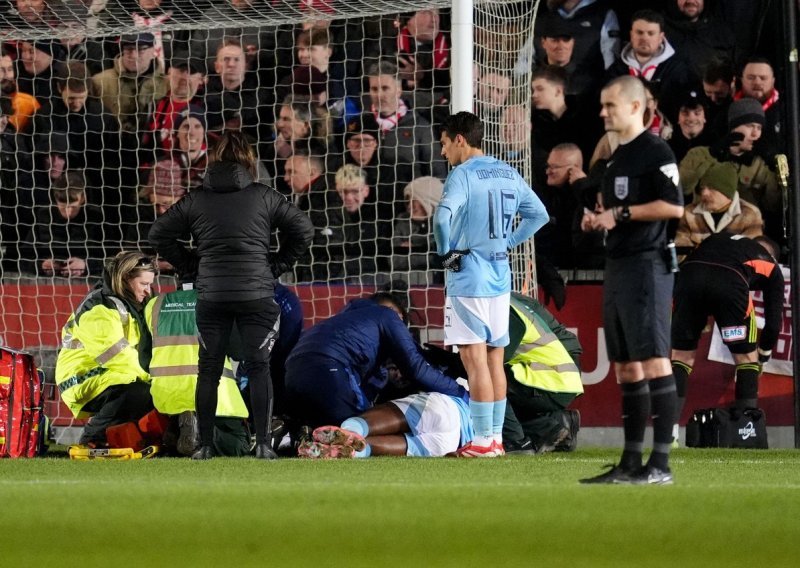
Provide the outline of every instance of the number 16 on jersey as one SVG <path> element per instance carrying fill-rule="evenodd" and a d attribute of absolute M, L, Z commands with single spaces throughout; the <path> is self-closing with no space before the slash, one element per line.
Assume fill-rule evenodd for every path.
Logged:
<path fill-rule="evenodd" d="M 518 208 L 518 200 L 515 192 L 511 190 L 506 190 L 490 189 L 488 195 L 489 239 L 495 239 L 500 238 L 507 239 L 514 216 Z"/>

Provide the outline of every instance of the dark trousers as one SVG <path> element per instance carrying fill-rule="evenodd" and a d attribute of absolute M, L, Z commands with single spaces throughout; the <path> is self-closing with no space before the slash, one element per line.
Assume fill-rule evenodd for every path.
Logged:
<path fill-rule="evenodd" d="M 106 442 L 106 429 L 111 426 L 138 420 L 154 408 L 149 383 L 137 381 L 129 384 L 111 386 L 84 406 L 82 410 L 94 414 L 84 428 L 83 433 L 79 441 L 82 444 Z"/>
<path fill-rule="evenodd" d="M 521 441 L 526 435 L 538 446 L 549 443 L 556 434 L 563 428 L 562 415 L 567 406 L 575 399 L 576 393 L 555 393 L 524 385 L 510 378 L 508 382 L 506 415 L 504 422 L 503 438 L 515 441 Z"/>
<path fill-rule="evenodd" d="M 245 302 L 213 302 L 198 300 L 196 307 L 196 318 L 200 346 L 198 366 L 198 377 L 195 400 L 201 445 L 213 446 L 214 421 L 217 403 L 217 388 L 222 374 L 234 324 L 237 328 L 241 343 L 238 350 L 238 356 L 247 362 L 251 407 L 257 443 L 269 442 L 272 407 L 272 386 L 269 367 L 270 353 L 278 332 L 280 309 L 271 297 Z"/>
<path fill-rule="evenodd" d="M 352 370 L 338 362 L 325 357 L 304 356 L 291 359 L 287 362 L 286 375 L 286 384 L 287 398 L 292 418 L 301 424 L 313 427 L 332 424 L 337 425 L 346 419 L 360 414 L 371 406 L 360 386 L 361 379 Z"/>

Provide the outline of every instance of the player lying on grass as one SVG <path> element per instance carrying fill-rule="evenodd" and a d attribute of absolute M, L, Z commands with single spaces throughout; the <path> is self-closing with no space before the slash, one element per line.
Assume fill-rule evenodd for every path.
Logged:
<path fill-rule="evenodd" d="M 342 458 L 378 456 L 401 456 L 438 457 L 453 453 L 459 448 L 472 440 L 473 435 L 468 406 L 462 398 L 436 393 L 419 393 L 373 407 L 359 416 L 346 419 L 341 426 L 321 426 L 313 431 L 313 441 L 303 442 L 298 449 L 298 456 L 310 458 Z"/>

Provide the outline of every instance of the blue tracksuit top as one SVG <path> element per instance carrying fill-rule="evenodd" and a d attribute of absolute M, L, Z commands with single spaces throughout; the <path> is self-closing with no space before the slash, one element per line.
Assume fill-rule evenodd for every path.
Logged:
<path fill-rule="evenodd" d="M 409 330 L 395 312 L 368 299 L 357 299 L 352 301 L 339 313 L 315 325 L 303 333 L 287 361 L 299 364 L 298 360 L 321 357 L 331 359 L 348 367 L 363 380 L 378 375 L 381 367 L 390 358 L 406 378 L 416 380 L 424 390 L 460 397 L 465 396 L 465 390 L 452 379 L 428 364 L 422 356 Z"/>

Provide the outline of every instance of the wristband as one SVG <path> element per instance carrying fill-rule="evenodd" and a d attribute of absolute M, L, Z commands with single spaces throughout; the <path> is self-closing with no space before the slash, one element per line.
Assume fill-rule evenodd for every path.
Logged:
<path fill-rule="evenodd" d="M 621 223 L 628 223 L 631 219 L 631 213 L 629 205 L 625 204 L 620 209 L 619 217 L 618 221 Z"/>

